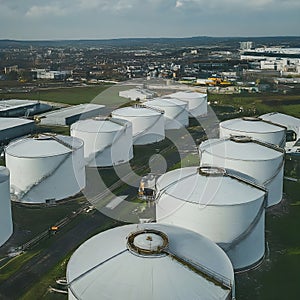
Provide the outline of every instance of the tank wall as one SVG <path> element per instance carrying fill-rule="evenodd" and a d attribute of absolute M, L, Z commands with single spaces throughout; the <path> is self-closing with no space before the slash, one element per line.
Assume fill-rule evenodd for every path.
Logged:
<path fill-rule="evenodd" d="M 278 132 L 260 133 L 242 131 L 229 129 L 222 127 L 222 124 L 220 124 L 220 138 L 232 136 L 230 135 L 244 135 L 249 136 L 255 139 L 259 140 L 276 145 L 277 145 L 283 148 L 285 147 L 285 131 L 283 130 Z"/>
<path fill-rule="evenodd" d="M 158 223 L 174 225 L 189 229 L 201 234 L 221 245 L 225 243 L 231 243 L 237 237 L 247 229 L 258 213 L 263 201 L 263 197 L 252 202 L 231 206 L 207 206 L 199 205 L 194 203 L 184 202 L 168 195 L 163 195 L 156 206 L 156 217 Z M 264 222 L 261 215 L 261 220 L 257 225 L 255 230 L 231 252 L 231 260 L 235 269 L 244 268 L 251 265 L 262 258 L 261 253 L 264 253 Z M 256 244 L 251 243 L 252 239 L 256 240 Z"/>
<path fill-rule="evenodd" d="M 116 115 L 113 112 L 111 116 L 121 119 L 127 120 L 132 122 L 132 126 L 133 144 L 136 145 L 141 145 L 148 144 L 160 141 L 165 138 L 164 121 L 163 113 L 156 116 L 140 116 L 132 117 Z"/>
<path fill-rule="evenodd" d="M 132 131 L 132 127 L 131 125 L 126 127 L 124 131 L 123 131 L 116 137 L 115 141 L 112 146 L 111 149 L 110 155 L 112 159 L 114 165 L 117 165 L 122 163 L 127 162 L 133 158 L 133 142 Z"/>
<path fill-rule="evenodd" d="M 190 110 L 190 114 L 195 117 L 200 116 L 206 115 L 207 113 L 207 96 L 205 99 L 201 99 L 201 102 L 197 104 L 195 104 L 194 108 L 191 108 Z"/>
<path fill-rule="evenodd" d="M 58 165 L 63 161 L 68 154 L 59 155 L 51 157 L 35 158 L 30 158 L 18 157 L 12 156 L 6 153 L 6 164 L 10 171 L 10 176 L 11 192 L 15 194 L 19 194 L 19 192 L 24 191 L 30 186 L 35 183 L 48 174 Z"/>
<path fill-rule="evenodd" d="M 6 156 L 6 162 L 11 171 L 11 191 L 18 197 L 21 202 L 32 203 L 43 203 L 47 200 L 60 200 L 77 194 L 85 185 L 85 163 L 83 155 L 83 147 L 69 153 L 57 156 L 38 158 L 24 158 L 12 157 L 9 155 Z"/>
<path fill-rule="evenodd" d="M 77 298 L 75 297 L 70 289 L 68 289 L 68 300 L 77 300 Z"/>
<path fill-rule="evenodd" d="M 59 166 L 56 172 L 51 176 L 47 178 L 43 181 L 37 186 L 28 193 L 26 198 L 24 198 L 24 201 L 34 199 L 39 199 L 38 195 L 43 195 L 44 200 L 50 199 L 61 200 L 77 194 L 85 187 L 85 164 L 83 150 L 83 146 L 75 151 L 65 160 Z M 49 195 L 50 195 L 49 190 L 53 191 L 50 198 Z M 57 188 L 53 190 L 53 187 Z"/>
<path fill-rule="evenodd" d="M 191 116 L 198 117 L 196 116 L 206 115 L 207 113 L 207 96 L 203 97 L 195 98 L 180 98 L 180 100 L 185 101 L 188 103 L 188 110 Z"/>
<path fill-rule="evenodd" d="M 128 161 L 133 158 L 132 141 L 132 126 L 127 126 L 118 131 L 108 132 L 101 132 L 97 133 L 91 132 L 85 132 L 74 130 L 71 131 L 71 135 L 80 138 L 84 141 L 84 153 L 85 159 L 89 167 L 98 167 L 111 166 L 117 164 L 123 163 Z"/>
<path fill-rule="evenodd" d="M 173 129 L 177 129 L 188 126 L 189 122 L 188 117 L 188 111 L 180 107 L 181 109 L 176 112 L 176 114 L 170 115 L 169 116 L 165 113 L 164 118 L 165 116 L 165 128 L 166 130 Z"/>
<path fill-rule="evenodd" d="M 9 177 L 7 177 L 7 179 L 0 183 L 0 224 L 1 222 L 0 231 L 0 247 L 7 241 L 12 234 L 13 232 L 13 225 L 12 221 L 11 204 L 9 186 Z"/>
<path fill-rule="evenodd" d="M 228 159 L 223 158 L 204 151 L 201 154 L 200 166 L 207 165 L 212 165 L 226 168 L 236 170 L 243 173 L 256 179 L 259 184 L 263 185 L 267 188 L 268 192 L 268 206 L 270 206 L 278 203 L 281 201 L 283 192 L 283 171 L 284 167 L 282 164 L 283 158 L 284 160 L 283 154 L 275 159 L 256 161 L 248 161 Z M 270 183 L 265 184 L 265 182 L 272 178 L 278 171 L 278 175 L 270 181 Z"/>
<path fill-rule="evenodd" d="M 236 270 L 241 270 L 254 265 L 260 261 L 263 257 L 265 253 L 265 234 L 264 230 L 265 226 L 265 213 L 263 213 L 258 223 L 253 230 L 246 239 L 242 241 L 233 248 L 226 252 Z"/>

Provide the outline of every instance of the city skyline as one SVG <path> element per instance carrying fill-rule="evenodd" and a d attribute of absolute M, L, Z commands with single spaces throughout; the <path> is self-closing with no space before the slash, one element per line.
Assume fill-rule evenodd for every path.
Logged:
<path fill-rule="evenodd" d="M 247 2 L 236 0 L 211 1 L 195 0 L 78 0 L 47 1 L 43 0 L 30 0 L 25 3 L 14 0 L 0 0 L 0 25 L 2 29 L 0 39 L 35 40 L 93 39 L 169 37 L 211 36 L 220 37 L 230 36 L 234 37 L 276 36 L 299 36 L 299 22 L 300 2 L 296 0 L 255 0 Z"/>

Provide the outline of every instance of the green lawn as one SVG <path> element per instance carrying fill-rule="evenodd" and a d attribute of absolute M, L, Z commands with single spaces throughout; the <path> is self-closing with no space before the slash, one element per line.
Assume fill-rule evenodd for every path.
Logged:
<path fill-rule="evenodd" d="M 83 103 L 88 103 L 92 101 L 98 94 L 103 92 L 103 91 L 111 86 L 108 85 L 102 85 L 98 86 L 94 86 L 65 88 L 55 88 L 47 90 L 41 90 L 25 93 L 15 93 L 1 94 L 2 99 L 23 99 L 40 100 L 54 102 L 63 103 L 73 105 Z"/>
<path fill-rule="evenodd" d="M 56 88 L 42 89 L 30 92 L 24 93 L 6 93 L 0 94 L 1 99 L 25 99 L 46 101 L 71 105 L 74 105 L 84 103 L 88 103 L 103 104 L 107 106 L 118 106 L 123 104 L 129 101 L 129 100 L 125 98 L 119 97 L 119 91 L 129 89 L 135 86 L 110 85 L 106 84 L 102 84 L 100 85 L 88 86 Z"/>
<path fill-rule="evenodd" d="M 300 95 L 269 94 L 244 94 L 243 95 L 237 94 L 228 95 L 212 94 L 208 94 L 208 100 L 212 103 L 217 102 L 216 106 L 223 106 L 229 108 L 229 107 L 238 108 L 243 107 L 244 111 L 243 112 L 244 115 L 248 114 L 256 115 L 260 115 L 269 112 L 275 111 L 285 113 L 296 117 L 300 117 Z"/>

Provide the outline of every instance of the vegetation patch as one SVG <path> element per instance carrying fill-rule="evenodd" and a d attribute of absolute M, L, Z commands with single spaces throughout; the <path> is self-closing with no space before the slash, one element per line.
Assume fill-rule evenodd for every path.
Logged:
<path fill-rule="evenodd" d="M 24 264 L 35 256 L 40 252 L 38 251 L 29 251 L 12 258 L 5 264 L 0 268 L 0 282 L 5 280 L 7 279 L 19 270 Z"/>

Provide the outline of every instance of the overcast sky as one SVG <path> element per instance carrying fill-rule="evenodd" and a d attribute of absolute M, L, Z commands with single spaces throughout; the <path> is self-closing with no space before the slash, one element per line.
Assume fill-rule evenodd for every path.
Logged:
<path fill-rule="evenodd" d="M 20 39 L 24 40 L 59 39 L 98 39 L 136 37 L 173 37 L 210 36 L 251 36 L 300 35 L 300 0 L 0 0 L 0 39 Z"/>

